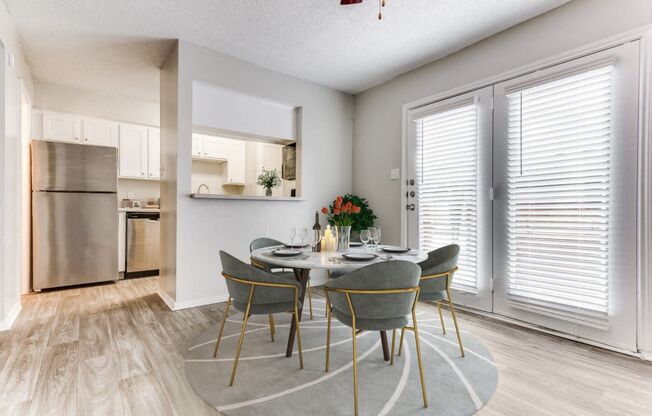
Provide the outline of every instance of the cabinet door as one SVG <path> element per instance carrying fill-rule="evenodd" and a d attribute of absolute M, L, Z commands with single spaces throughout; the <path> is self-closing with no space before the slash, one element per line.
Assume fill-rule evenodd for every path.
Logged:
<path fill-rule="evenodd" d="M 160 179 L 160 130 L 157 128 L 148 128 L 148 179 Z"/>
<path fill-rule="evenodd" d="M 147 169 L 147 127 L 124 124 L 120 124 L 120 146 L 119 150 L 120 158 L 120 169 L 119 176 L 122 177 L 146 179 Z"/>
<path fill-rule="evenodd" d="M 87 144 L 103 146 L 117 147 L 118 143 L 118 123 L 112 122 L 106 120 L 87 118 L 82 119 L 83 139 L 83 143 Z"/>
<path fill-rule="evenodd" d="M 217 137 L 207 136 L 203 136 L 203 157 L 207 159 L 224 160 L 228 159 L 228 146 L 227 144 L 230 140 Z"/>
<path fill-rule="evenodd" d="M 46 140 L 60 141 L 80 143 L 81 141 L 81 118 L 78 116 L 70 114 L 46 111 L 43 115 L 43 139 Z"/>
<path fill-rule="evenodd" d="M 197 134 L 193 134 L 192 137 L 192 156 L 195 157 L 202 157 L 203 155 L 203 136 Z"/>
<path fill-rule="evenodd" d="M 246 157 L 246 142 L 241 140 L 234 140 L 228 139 L 225 144 L 227 149 L 227 172 L 228 170 L 227 184 L 236 185 L 245 185 Z"/>

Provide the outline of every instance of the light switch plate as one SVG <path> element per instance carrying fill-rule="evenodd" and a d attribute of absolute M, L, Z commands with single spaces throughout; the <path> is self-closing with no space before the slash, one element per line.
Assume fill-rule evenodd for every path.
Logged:
<path fill-rule="evenodd" d="M 400 178 L 400 168 L 392 168 L 390 171 L 390 180 L 399 180 Z"/>

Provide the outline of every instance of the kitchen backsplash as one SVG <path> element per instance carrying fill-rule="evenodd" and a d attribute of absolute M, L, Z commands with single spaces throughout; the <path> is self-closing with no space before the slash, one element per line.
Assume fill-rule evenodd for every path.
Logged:
<path fill-rule="evenodd" d="M 160 195 L 160 185 L 159 181 L 134 180 L 130 179 L 118 179 L 118 200 L 127 199 L 138 199 L 144 202 L 148 199 L 157 199 Z"/>

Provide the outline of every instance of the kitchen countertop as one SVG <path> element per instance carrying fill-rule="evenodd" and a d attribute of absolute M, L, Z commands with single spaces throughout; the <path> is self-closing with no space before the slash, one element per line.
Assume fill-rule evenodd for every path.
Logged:
<path fill-rule="evenodd" d="M 118 208 L 118 211 L 121 212 L 160 212 L 160 208 L 144 208 L 140 207 L 142 208 Z"/>

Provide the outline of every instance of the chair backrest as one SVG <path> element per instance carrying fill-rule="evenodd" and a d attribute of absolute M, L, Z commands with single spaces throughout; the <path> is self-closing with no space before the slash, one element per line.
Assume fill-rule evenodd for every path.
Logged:
<path fill-rule="evenodd" d="M 252 241 L 249 248 L 250 252 L 262 248 L 274 246 L 283 245 L 283 243 L 277 240 L 263 237 L 264 238 L 257 238 Z"/>
<path fill-rule="evenodd" d="M 234 301 L 240 303 L 247 303 L 251 287 L 257 283 L 270 284 L 280 284 L 297 288 L 300 295 L 301 291 L 301 284 L 296 281 L 274 275 L 250 265 L 223 251 L 219 251 L 223 272 L 226 279 L 226 283 L 229 294 Z M 288 301 L 288 297 L 294 293 L 294 289 L 282 287 L 261 287 L 255 289 L 252 304 L 268 304 Z"/>
<path fill-rule="evenodd" d="M 327 289 L 378 291 L 377 293 L 371 293 L 359 294 L 353 293 L 349 295 L 356 317 L 370 319 L 387 319 L 403 317 L 411 313 L 416 294 L 416 290 L 399 293 L 383 293 L 381 292 L 396 289 L 414 289 L 418 287 L 420 275 L 420 268 L 412 262 L 396 260 L 378 263 L 363 267 L 337 279 L 329 281 L 326 285 Z M 329 290 L 328 295 L 333 308 L 347 315 L 351 315 L 350 308 L 345 294 Z"/>
<path fill-rule="evenodd" d="M 447 277 L 441 277 L 421 280 L 420 285 L 421 289 L 421 293 L 438 292 L 446 290 L 451 284 L 454 272 L 452 271 L 457 268 L 457 263 L 460 250 L 460 246 L 456 244 L 451 244 L 432 251 L 428 253 L 428 259 L 420 263 L 421 271 L 421 276 L 430 276 L 450 272 Z"/>

